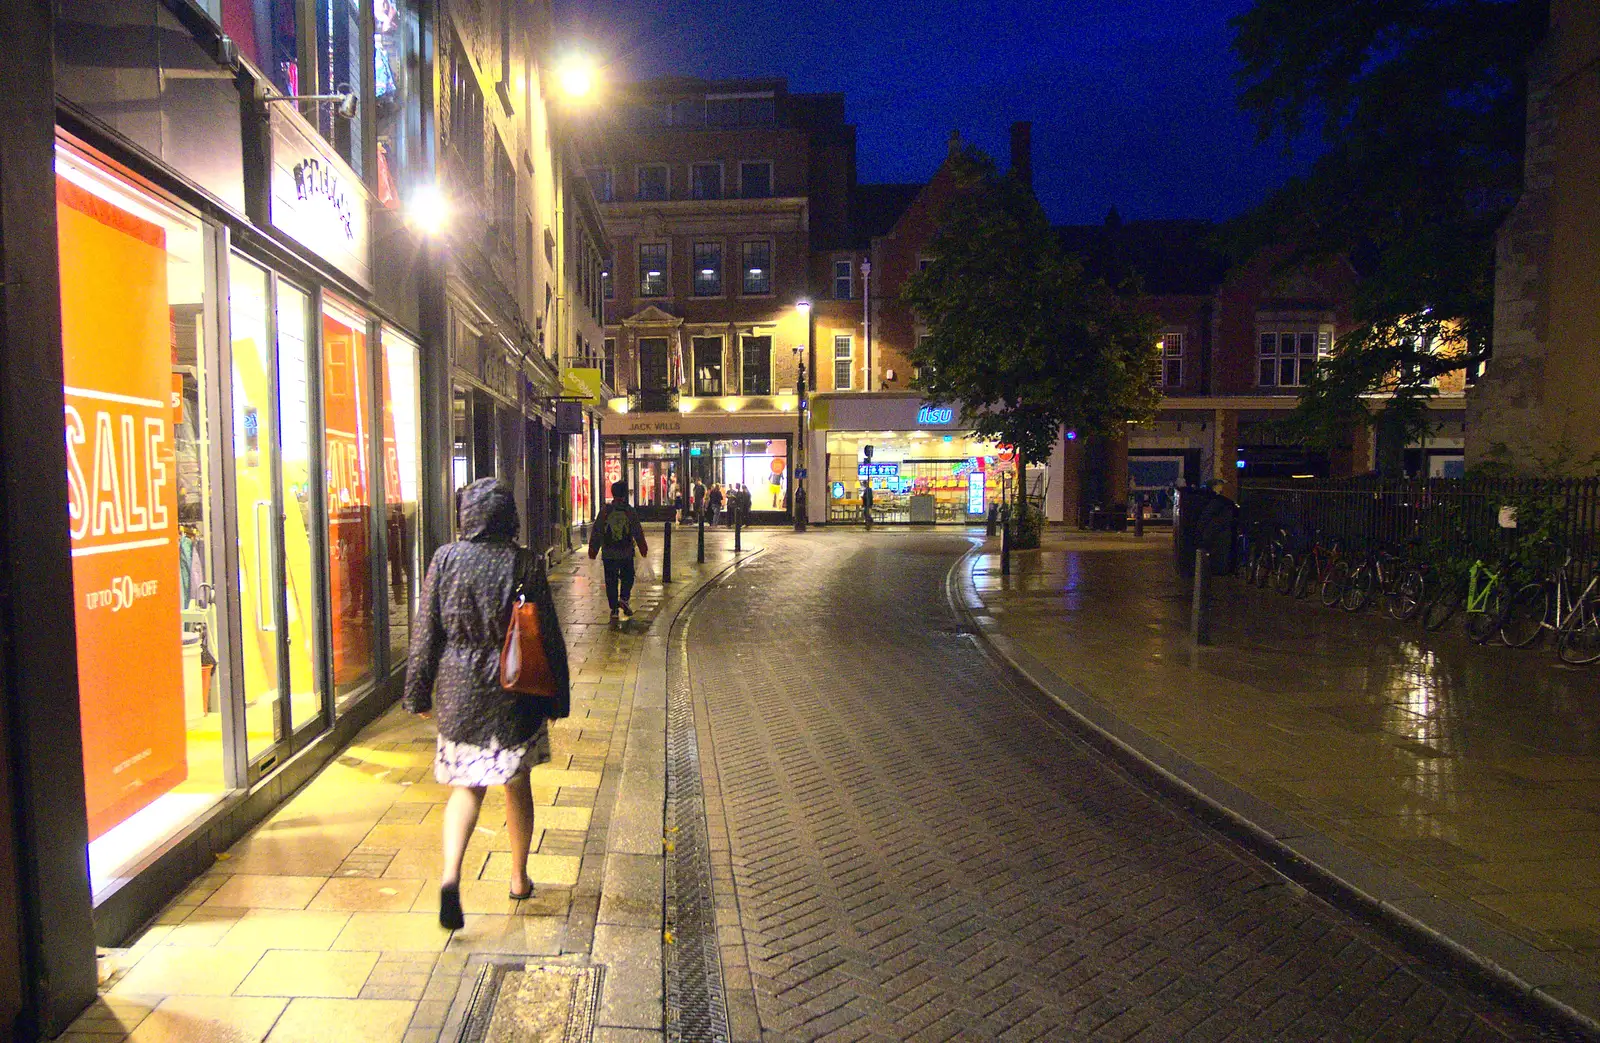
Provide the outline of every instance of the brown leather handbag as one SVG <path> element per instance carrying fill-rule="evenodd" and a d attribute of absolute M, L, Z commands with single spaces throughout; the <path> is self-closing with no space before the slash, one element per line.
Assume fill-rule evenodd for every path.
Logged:
<path fill-rule="evenodd" d="M 500 660 L 500 684 L 504 690 L 531 697 L 553 698 L 559 695 L 558 685 L 546 653 L 534 583 L 537 579 L 527 561 L 527 552 L 518 549 L 519 581 L 515 589 L 509 622 Z"/>

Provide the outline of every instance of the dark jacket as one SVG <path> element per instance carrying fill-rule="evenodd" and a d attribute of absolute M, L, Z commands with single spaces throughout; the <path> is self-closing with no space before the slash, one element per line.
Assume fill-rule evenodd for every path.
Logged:
<path fill-rule="evenodd" d="M 592 559 L 598 554 L 605 560 L 625 560 L 634 557 L 636 545 L 640 555 L 648 555 L 648 545 L 636 511 L 628 503 L 611 500 L 603 507 L 591 528 L 589 555 Z M 625 543 L 611 546 L 603 542 L 607 522 L 611 514 L 617 511 L 625 512 L 631 538 Z"/>
<path fill-rule="evenodd" d="M 412 631 L 404 704 L 412 713 L 433 710 L 440 735 L 449 740 L 487 746 L 496 739 L 503 748 L 518 745 L 532 739 L 545 719 L 566 717 L 570 711 L 570 685 L 567 653 L 548 580 L 538 559 L 515 544 L 519 523 L 511 491 L 493 479 L 481 479 L 462 489 L 459 540 L 438 549 L 428 569 Z M 499 681 L 499 659 L 506 635 L 519 566 L 527 580 L 532 600 L 538 607 L 545 650 L 561 693 L 554 701 L 537 700 L 502 690 Z"/>

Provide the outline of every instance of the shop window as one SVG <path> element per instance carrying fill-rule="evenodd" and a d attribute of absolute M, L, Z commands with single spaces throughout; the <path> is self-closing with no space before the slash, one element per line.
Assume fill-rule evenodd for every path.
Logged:
<path fill-rule="evenodd" d="M 746 395 L 771 395 L 772 339 L 769 335 L 756 337 L 743 337 L 742 342 L 742 393 Z"/>
<path fill-rule="evenodd" d="M 232 782 L 223 774 L 222 690 L 215 667 L 227 654 L 217 607 L 212 498 L 216 483 L 206 448 L 217 432 L 205 406 L 214 380 L 206 317 L 220 302 L 206 298 L 212 236 L 199 221 L 65 148 L 57 148 L 56 180 L 67 462 L 68 524 L 73 575 L 91 883 L 96 892 L 219 800 Z"/>
<path fill-rule="evenodd" d="M 360 0 L 314 0 L 318 28 L 316 41 L 317 93 L 361 92 L 362 44 Z M 358 105 L 353 118 L 343 118 L 335 104 L 321 103 L 316 106 L 318 128 L 339 155 L 347 161 L 358 176 L 366 176 L 363 150 L 363 105 Z"/>
<path fill-rule="evenodd" d="M 850 299 L 852 295 L 852 261 L 847 259 L 833 261 L 833 295 L 835 299 L 846 300 Z"/>
<path fill-rule="evenodd" d="M 740 164 L 740 176 L 741 196 L 746 199 L 769 198 L 772 194 L 772 164 L 768 162 L 745 162 Z"/>
<path fill-rule="evenodd" d="M 853 338 L 849 335 L 836 335 L 834 339 L 834 386 L 836 390 L 848 390 L 852 387 L 853 377 Z"/>
<path fill-rule="evenodd" d="M 697 200 L 716 200 L 722 198 L 722 165 L 717 163 L 697 163 L 691 167 L 691 197 Z"/>
<path fill-rule="evenodd" d="M 423 566 L 418 531 L 420 487 L 420 394 L 418 345 L 386 326 L 382 332 L 382 364 L 383 452 L 390 663 L 404 664 L 409 646 L 411 621 L 419 590 Z"/>
<path fill-rule="evenodd" d="M 723 394 L 723 342 L 721 337 L 693 338 L 692 349 L 694 372 L 694 394 L 698 396 L 719 396 Z"/>
<path fill-rule="evenodd" d="M 694 268 L 693 291 L 696 297 L 711 297 L 720 296 L 722 291 L 722 244 L 714 242 L 696 242 L 693 248 L 693 260 Z"/>
<path fill-rule="evenodd" d="M 772 282 L 772 243 L 764 241 L 742 243 L 743 283 L 743 293 L 747 295 L 761 295 L 770 294 Z"/>
<path fill-rule="evenodd" d="M 312 306 L 309 294 L 278 279 L 276 286 L 276 329 L 278 352 L 278 405 L 281 443 L 280 466 L 280 504 L 284 520 L 282 541 L 287 587 L 286 638 L 288 648 L 291 725 L 296 731 L 322 713 L 324 702 L 320 681 L 314 666 L 316 654 L 315 564 L 312 556 L 314 513 L 311 497 L 313 430 L 310 395 Z"/>
<path fill-rule="evenodd" d="M 297 18 L 299 4 L 294 0 L 221 0 L 221 22 L 223 30 L 237 45 L 241 54 L 267 73 L 276 89 L 284 95 L 301 94 Z"/>
<path fill-rule="evenodd" d="M 668 168 L 663 164 L 650 164 L 637 167 L 637 199 L 643 201 L 666 201 L 669 197 L 669 181 Z"/>
<path fill-rule="evenodd" d="M 374 629 L 372 527 L 368 450 L 370 414 L 366 320 L 360 314 L 325 295 L 323 314 L 325 465 L 327 488 L 329 589 L 328 602 L 331 619 L 334 691 L 341 712 L 372 681 L 374 662 Z"/>
<path fill-rule="evenodd" d="M 668 246 L 662 242 L 653 244 L 640 244 L 638 249 L 639 263 L 639 296 L 647 298 L 667 296 L 669 284 L 668 275 Z"/>
<path fill-rule="evenodd" d="M 457 493 L 472 481 L 472 441 L 471 406 L 468 392 L 457 386 L 453 389 L 452 408 L 452 491 Z"/>
<path fill-rule="evenodd" d="M 412 176 L 421 163 L 421 87 L 419 78 L 422 67 L 419 18 L 415 0 L 376 0 L 374 11 L 374 93 L 373 114 L 377 146 L 375 175 L 372 179 L 379 205 L 392 209 L 399 208 L 403 196 L 412 187 Z"/>

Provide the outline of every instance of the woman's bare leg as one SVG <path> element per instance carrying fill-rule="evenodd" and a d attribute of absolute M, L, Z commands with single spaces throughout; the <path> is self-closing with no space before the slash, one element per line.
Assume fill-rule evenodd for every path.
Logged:
<path fill-rule="evenodd" d="M 505 786 L 506 796 L 506 824 L 509 835 L 511 864 L 510 891 L 516 894 L 524 894 L 532 888 L 527 875 L 527 866 L 534 825 L 534 807 L 529 774 L 525 772 L 508 781 Z"/>
<path fill-rule="evenodd" d="M 447 887 L 459 886 L 464 855 L 477 821 L 485 793 L 485 788 L 456 786 L 452 790 L 445 809 L 443 836 L 443 862 L 441 885 Z"/>

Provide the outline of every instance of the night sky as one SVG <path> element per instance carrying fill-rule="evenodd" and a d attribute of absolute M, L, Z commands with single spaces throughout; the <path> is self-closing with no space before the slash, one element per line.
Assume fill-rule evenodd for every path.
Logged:
<path fill-rule="evenodd" d="M 858 128 L 859 179 L 865 182 L 925 181 L 942 159 L 951 128 L 1005 163 L 1012 120 L 1034 121 L 1035 187 L 1053 222 L 1098 222 L 1114 204 L 1125 219 L 1180 217 L 1226 218 L 1252 206 L 1306 162 L 1314 143 L 1301 142 L 1291 155 L 1281 141 L 1258 145 L 1251 120 L 1237 108 L 1229 17 L 1249 7 L 1249 0 L 1092 0 L 1029 3 L 992 0 L 738 0 L 554 0 L 560 31 L 611 64 L 606 75 L 625 80 L 668 74 L 726 77 L 780 76 L 797 92 L 842 92 L 849 118 Z"/>

